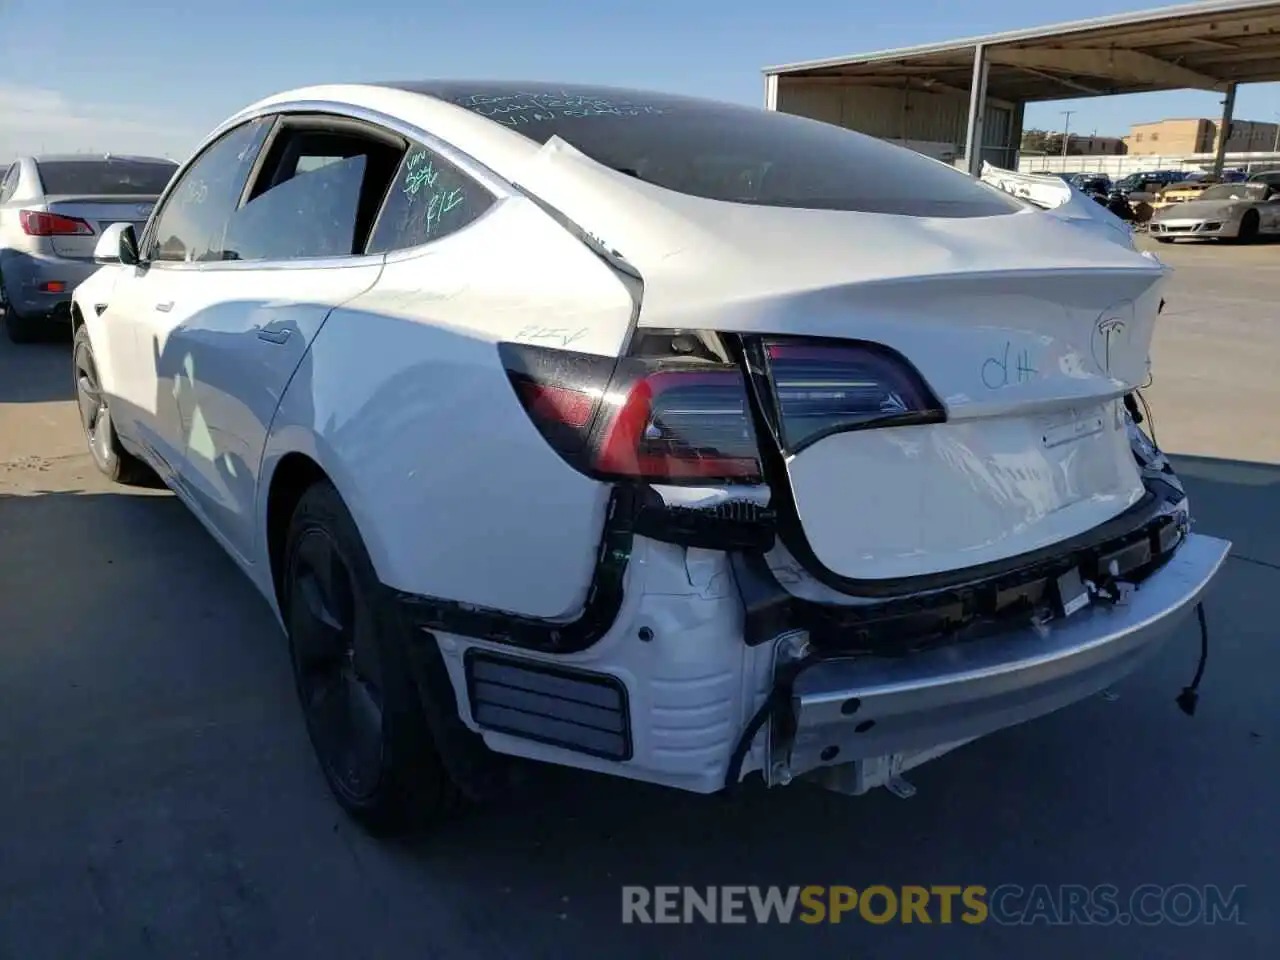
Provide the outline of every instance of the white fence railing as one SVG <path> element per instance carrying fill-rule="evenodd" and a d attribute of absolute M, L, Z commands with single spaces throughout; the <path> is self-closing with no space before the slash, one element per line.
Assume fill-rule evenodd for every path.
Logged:
<path fill-rule="evenodd" d="M 1039 155 L 1023 153 L 1019 156 L 1018 171 L 1024 173 L 1050 172 L 1080 172 L 1104 174 L 1113 178 L 1131 173 L 1165 170 L 1204 171 L 1212 166 L 1214 156 L 1205 154 L 1164 156 L 1156 155 L 1097 155 L 1081 156 Z M 1280 168 L 1280 152 L 1226 154 L 1224 167 L 1255 172 L 1261 169 Z"/>

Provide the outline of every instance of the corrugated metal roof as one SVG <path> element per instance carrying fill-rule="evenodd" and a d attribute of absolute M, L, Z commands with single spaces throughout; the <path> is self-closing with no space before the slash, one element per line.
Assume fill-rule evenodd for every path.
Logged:
<path fill-rule="evenodd" d="M 1280 3 L 1275 0 L 1201 0 L 1197 2 L 1143 11 L 1105 16 L 1041 27 L 1022 29 L 949 41 L 847 56 L 806 61 L 764 68 L 764 74 L 784 74 L 888 60 L 912 59 L 941 53 L 966 52 L 978 45 L 992 46 L 1064 38 L 1075 34 L 1114 30 L 1118 28 L 1169 25 L 1188 18 L 1202 18 L 1241 13 L 1250 13 L 1271 8 L 1280 12 Z"/>
<path fill-rule="evenodd" d="M 1230 84 L 1280 81 L 1280 0 L 1206 0 L 1200 3 L 922 46 L 771 68 L 766 74 L 769 84 L 832 83 L 846 87 L 891 86 L 929 92 L 948 92 L 968 97 L 975 47 L 984 46 L 989 66 L 988 96 L 1015 103 L 1191 88 L 1222 91 Z"/>

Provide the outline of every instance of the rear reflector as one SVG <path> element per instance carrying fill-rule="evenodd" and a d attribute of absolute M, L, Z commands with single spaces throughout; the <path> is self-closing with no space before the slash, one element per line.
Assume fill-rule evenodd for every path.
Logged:
<path fill-rule="evenodd" d="M 884 347 L 868 343 L 791 339 L 765 341 L 762 345 L 785 449 L 793 453 L 831 434 L 858 429 L 941 422 L 946 418 L 943 409 L 916 371 L 902 357 Z"/>
<path fill-rule="evenodd" d="M 49 281 L 44 283 L 40 286 L 40 290 L 47 293 L 60 294 L 66 292 L 66 286 L 65 282 L 57 281 Z"/>
<path fill-rule="evenodd" d="M 42 211 L 20 210 L 19 217 L 23 232 L 30 236 L 70 236 L 93 235 L 93 229 L 85 220 Z"/>

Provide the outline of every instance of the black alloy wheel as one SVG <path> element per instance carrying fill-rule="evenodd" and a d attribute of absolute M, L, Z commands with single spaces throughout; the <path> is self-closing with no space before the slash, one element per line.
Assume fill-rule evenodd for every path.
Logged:
<path fill-rule="evenodd" d="M 385 608 L 382 588 L 355 523 L 334 486 L 321 480 L 304 492 L 293 513 L 286 539 L 280 591 L 281 609 L 288 633 L 296 687 L 311 743 L 332 793 L 347 813 L 375 835 L 401 834 L 432 826 L 451 812 L 460 796 L 436 749 L 410 657 L 408 632 Z"/>
<path fill-rule="evenodd" d="M 372 648 L 371 616 L 360 608 L 348 566 L 332 536 L 321 527 L 308 528 L 294 545 L 290 573 L 290 628 L 297 685 L 309 730 L 329 781 L 342 800 L 355 805 L 366 803 L 377 791 L 384 754 L 383 728 L 384 718 L 382 683 L 377 654 Z"/>

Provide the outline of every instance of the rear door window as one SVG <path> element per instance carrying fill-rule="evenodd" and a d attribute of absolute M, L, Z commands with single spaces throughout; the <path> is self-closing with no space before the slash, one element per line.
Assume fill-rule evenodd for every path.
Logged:
<path fill-rule="evenodd" d="M 404 154 L 403 138 L 344 121 L 314 119 L 284 120 L 245 203 L 232 215 L 222 247 L 222 260 L 299 260 L 349 256 L 362 253 L 375 218 Z"/>
<path fill-rule="evenodd" d="M 100 196 L 137 195 L 159 196 L 178 169 L 178 165 L 170 162 L 118 159 L 90 160 L 36 161 L 37 172 L 46 195 L 96 195 Z"/>
<path fill-rule="evenodd" d="M 490 192 L 449 161 L 419 143 L 412 143 L 395 178 L 369 244 L 369 253 L 381 253 L 418 246 L 447 236 L 473 222 L 493 204 L 494 198 Z"/>

